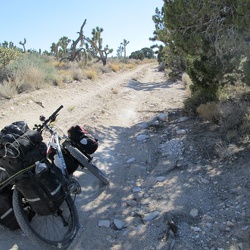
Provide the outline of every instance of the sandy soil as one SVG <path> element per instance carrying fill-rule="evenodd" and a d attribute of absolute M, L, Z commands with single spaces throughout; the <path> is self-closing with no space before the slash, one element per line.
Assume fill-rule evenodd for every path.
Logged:
<path fill-rule="evenodd" d="M 48 116 L 62 104 L 64 107 L 57 119 L 57 125 L 66 132 L 69 127 L 75 124 L 82 124 L 99 139 L 100 145 L 94 156 L 100 167 L 110 176 L 111 184 L 107 187 L 103 187 L 96 178 L 86 171 L 76 171 L 75 175 L 82 187 L 82 193 L 77 198 L 76 202 L 82 227 L 75 241 L 68 249 L 90 250 L 95 249 L 120 249 L 210 249 L 250 249 L 249 168 L 248 160 L 249 150 L 237 148 L 230 157 L 221 159 L 216 152 L 216 144 L 219 137 L 219 129 L 197 118 L 188 117 L 181 110 L 186 93 L 182 83 L 167 80 L 163 72 L 158 72 L 156 64 L 144 64 L 130 71 L 117 73 L 108 73 L 103 78 L 93 82 L 89 80 L 71 83 L 62 89 L 55 87 L 21 95 L 9 101 L 1 101 L 0 128 L 18 120 L 26 120 L 31 128 L 37 122 L 40 114 Z M 23 250 L 40 249 L 19 230 L 13 232 L 0 226 L 0 250 L 14 249 Z"/>

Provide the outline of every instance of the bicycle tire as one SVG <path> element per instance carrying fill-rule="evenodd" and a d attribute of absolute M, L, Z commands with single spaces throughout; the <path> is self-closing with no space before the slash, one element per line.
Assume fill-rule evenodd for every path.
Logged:
<path fill-rule="evenodd" d="M 14 189 L 13 196 L 13 209 L 17 220 L 23 232 L 35 243 L 44 249 L 66 249 L 71 243 L 74 239 L 76 235 L 79 228 L 79 221 L 77 211 L 73 200 L 70 195 L 66 196 L 64 203 L 60 206 L 63 216 L 65 220 L 68 225 L 63 224 L 61 217 L 55 214 L 53 214 L 46 216 L 40 216 L 35 213 L 29 205 L 21 193 L 18 189 Z M 28 207 L 30 211 L 29 215 L 25 209 Z M 31 214 L 32 212 L 32 216 L 29 216 Z"/>
<path fill-rule="evenodd" d="M 110 181 L 106 174 L 102 171 L 95 165 L 88 161 L 88 160 L 81 152 L 81 151 L 74 147 L 69 143 L 65 144 L 65 146 L 66 148 L 72 156 L 79 162 L 81 166 L 85 167 L 104 184 L 107 185 L 111 182 Z"/>

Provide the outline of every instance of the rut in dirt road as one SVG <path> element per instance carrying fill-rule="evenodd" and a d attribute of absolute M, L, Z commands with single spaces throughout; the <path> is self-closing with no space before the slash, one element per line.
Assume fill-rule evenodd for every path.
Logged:
<path fill-rule="evenodd" d="M 119 88 L 118 93 L 113 95 L 109 100 L 105 102 L 105 109 L 100 112 L 96 119 L 101 124 L 95 127 L 95 132 L 98 136 L 100 140 L 100 148 L 97 153 L 98 159 L 104 166 L 111 179 L 111 185 L 107 188 L 97 189 L 91 184 L 92 188 L 83 192 L 83 197 L 77 201 L 83 205 L 80 216 L 83 227 L 83 232 L 78 241 L 76 249 L 146 249 L 150 246 L 154 246 L 159 244 L 158 238 L 166 228 L 166 223 L 160 226 L 150 225 L 154 217 L 160 216 L 160 212 L 157 207 L 153 208 L 148 206 L 150 202 L 150 196 L 146 193 L 142 192 L 141 184 L 149 178 L 153 170 L 158 164 L 159 149 L 158 140 L 154 142 L 154 138 L 148 139 L 154 135 L 149 135 L 148 128 L 144 129 L 145 122 L 152 120 L 151 122 L 157 124 L 155 117 L 161 112 L 160 119 L 167 120 L 167 110 L 172 109 L 179 110 L 183 105 L 183 101 L 186 95 L 185 91 L 181 82 L 166 81 L 164 73 L 158 72 L 156 66 L 151 66 L 146 68 L 124 84 Z M 147 189 L 150 187 L 145 183 Z M 159 181 L 163 179 L 159 176 Z"/>

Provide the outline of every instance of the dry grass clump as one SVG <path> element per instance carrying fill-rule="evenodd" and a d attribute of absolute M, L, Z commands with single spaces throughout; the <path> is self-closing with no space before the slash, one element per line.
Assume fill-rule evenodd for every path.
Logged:
<path fill-rule="evenodd" d="M 209 103 L 201 104 L 197 109 L 197 113 L 204 119 L 210 122 L 214 122 L 218 111 L 217 110 L 217 104 L 218 106 L 217 102 L 207 102 Z"/>
<path fill-rule="evenodd" d="M 84 77 L 84 71 L 79 68 L 77 69 L 72 70 L 72 76 L 74 80 L 79 81 L 83 79 Z"/>
<path fill-rule="evenodd" d="M 73 81 L 73 78 L 72 71 L 68 70 L 59 70 L 58 73 L 59 76 L 60 74 L 60 77 L 57 77 L 60 79 L 61 77 L 62 82 L 67 83 L 69 83 Z"/>
<path fill-rule="evenodd" d="M 249 104 L 243 101 L 235 100 L 225 100 L 227 101 L 220 102 L 218 106 L 218 110 L 216 119 L 217 119 L 219 124 L 222 129 L 227 130 L 235 129 L 239 127 L 244 121 L 244 118 L 248 109 Z"/>
<path fill-rule="evenodd" d="M 100 66 L 100 70 L 103 74 L 108 73 L 110 73 L 112 71 L 111 68 L 103 66 Z"/>
<path fill-rule="evenodd" d="M 111 64 L 110 66 L 112 71 L 115 72 L 119 71 L 120 69 L 120 65 L 116 64 Z"/>
<path fill-rule="evenodd" d="M 86 75 L 87 79 L 94 80 L 97 78 L 97 74 L 96 71 L 92 70 L 86 70 L 85 73 L 85 77 Z"/>
<path fill-rule="evenodd" d="M 26 71 L 24 75 L 23 76 L 23 82 L 26 87 L 27 85 L 27 90 L 28 88 L 35 89 L 39 89 L 43 88 L 47 85 L 45 80 L 46 76 L 45 72 L 42 71 L 38 68 L 33 67 Z"/>
<path fill-rule="evenodd" d="M 16 85 L 16 82 L 8 81 L 3 81 L 3 84 L 0 85 L 0 95 L 5 98 L 7 99 L 11 99 L 12 98 L 17 94 L 18 94 L 18 90 L 21 85 L 20 86 Z"/>
<path fill-rule="evenodd" d="M 223 133 L 227 142 L 232 142 L 249 141 L 250 137 L 250 102 L 240 99 L 228 99 L 228 100 L 217 102 L 209 102 L 205 104 L 201 104 L 197 109 L 197 113 L 204 119 L 211 122 L 218 124 L 222 133 Z"/>

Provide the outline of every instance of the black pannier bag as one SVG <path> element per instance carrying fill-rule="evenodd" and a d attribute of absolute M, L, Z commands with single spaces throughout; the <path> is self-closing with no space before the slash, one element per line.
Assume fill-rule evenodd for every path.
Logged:
<path fill-rule="evenodd" d="M 43 138 L 39 132 L 35 130 L 29 130 L 20 136 L 11 143 L 6 143 L 0 150 L 0 157 L 2 157 L 0 160 L 0 167 L 4 168 L 9 176 L 11 176 L 17 173 L 22 170 L 26 167 L 33 165 L 37 161 L 46 158 L 46 152 L 47 148 L 46 143 L 42 142 Z"/>
<path fill-rule="evenodd" d="M 27 167 L 31 167 L 31 170 L 18 176 L 13 183 L 27 200 L 35 212 L 41 215 L 46 215 L 51 213 L 57 209 L 62 203 L 65 197 L 65 193 L 61 182 L 62 174 L 51 168 L 50 163 L 46 159 L 47 146 L 43 141 L 42 135 L 36 130 L 28 130 L 21 135 L 13 136 L 8 132 L 9 138 L 13 138 L 13 142 L 7 141 L 2 141 L 2 147 L 0 147 L 0 167 L 6 170 L 8 177 L 10 177 L 21 172 Z M 35 163 L 43 160 L 45 162 L 46 168 L 38 174 L 35 173 Z"/>
<path fill-rule="evenodd" d="M 9 125 L 4 127 L 0 132 L 0 147 L 4 147 L 6 143 L 11 143 L 15 141 L 15 139 L 19 138 L 22 135 L 29 130 L 29 128 L 26 122 L 22 121 L 16 121 L 18 122 L 13 122 L 13 123 Z"/>
<path fill-rule="evenodd" d="M 65 199 L 66 195 L 63 176 L 59 169 L 51 165 L 47 160 L 43 162 L 37 162 L 36 165 L 42 164 L 43 168 L 39 173 L 29 172 L 26 176 L 21 179 L 23 180 L 18 180 L 15 184 L 18 189 L 23 195 L 32 208 L 37 214 L 42 215 L 48 215 L 54 213 L 61 205 Z"/>
<path fill-rule="evenodd" d="M 98 140 L 88 133 L 82 126 L 76 125 L 77 126 L 72 126 L 68 131 L 68 136 L 78 149 L 83 152 L 88 154 L 92 154 L 97 150 L 98 146 Z"/>
<path fill-rule="evenodd" d="M 0 191 L 0 223 L 12 230 L 15 230 L 20 228 L 18 223 L 14 214 L 12 203 L 12 198 L 13 190 L 11 189 L 12 188 L 8 186 L 6 187 Z M 0 173 L 4 173 L 4 170 L 3 172 Z"/>

